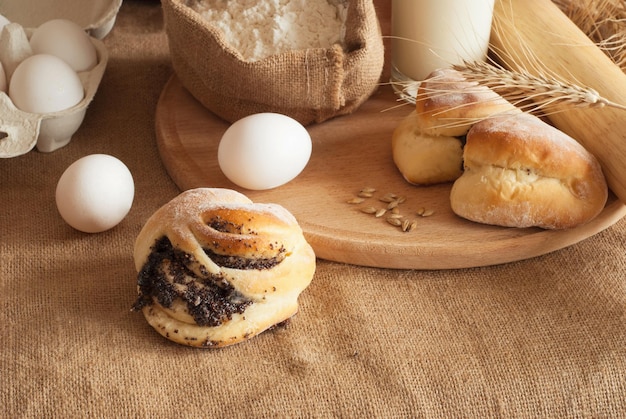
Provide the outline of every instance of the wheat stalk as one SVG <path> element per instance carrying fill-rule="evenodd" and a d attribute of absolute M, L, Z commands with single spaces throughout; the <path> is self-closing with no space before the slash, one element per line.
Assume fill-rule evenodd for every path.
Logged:
<path fill-rule="evenodd" d="M 595 107 L 600 108 L 606 106 L 626 110 L 626 106 L 611 101 L 603 97 L 594 89 L 563 81 L 547 75 L 541 76 L 536 76 L 524 71 L 514 71 L 505 69 L 493 62 L 481 61 L 464 61 L 463 64 L 453 65 L 453 69 L 461 73 L 466 81 L 481 86 L 487 87 L 522 110 L 545 115 L 554 112 L 553 106 L 563 104 L 575 107 Z M 445 88 L 445 81 L 437 82 L 437 78 L 430 78 L 425 81 L 438 83 L 436 91 L 425 91 L 415 95 L 419 82 L 407 82 L 399 92 L 401 100 L 413 103 L 421 96 L 444 95 L 454 92 L 450 89 Z M 469 94 L 471 89 L 465 89 Z"/>
<path fill-rule="evenodd" d="M 626 3 L 622 0 L 553 0 L 554 4 L 558 6 L 565 15 L 575 24 L 626 73 Z"/>
<path fill-rule="evenodd" d="M 511 71 L 497 65 L 483 61 L 466 61 L 460 65 L 454 65 L 453 68 L 461 73 L 466 80 L 489 88 L 520 108 L 530 107 L 532 112 L 544 112 L 554 105 L 563 104 L 579 107 L 600 107 L 609 106 L 626 110 L 626 106 L 611 101 L 603 97 L 594 89 L 562 81 L 546 76 L 536 76 L 524 71 Z M 526 104 L 529 100 L 533 102 L 530 105 Z"/>

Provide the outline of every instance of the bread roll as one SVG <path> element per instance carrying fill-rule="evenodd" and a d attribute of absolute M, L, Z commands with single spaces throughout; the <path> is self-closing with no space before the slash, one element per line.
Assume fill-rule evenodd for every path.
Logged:
<path fill-rule="evenodd" d="M 481 223 L 512 227 L 539 227 L 547 229 L 561 229 L 574 227 L 588 222 L 600 213 L 604 207 L 608 194 L 607 185 L 600 166 L 595 157 L 569 136 L 532 115 L 521 113 L 516 115 L 495 117 L 476 123 L 469 131 L 464 151 L 464 173 L 453 185 L 450 196 L 452 209 L 459 216 Z"/>
<path fill-rule="evenodd" d="M 150 217 L 136 239 L 134 251 L 135 266 L 138 272 L 138 297 L 133 309 L 142 311 L 149 324 L 166 338 L 181 344 L 195 347 L 214 348 L 234 344 L 250 338 L 294 315 L 298 309 L 298 296 L 311 282 L 315 269 L 315 255 L 293 215 L 279 205 L 254 203 L 238 192 L 226 189 L 199 188 L 184 192 L 163 206 Z"/>
<path fill-rule="evenodd" d="M 416 185 L 427 185 L 455 181 L 462 173 L 462 163 L 463 145 L 461 139 L 449 136 L 435 136 L 422 133 L 419 124 L 419 119 L 416 112 L 412 112 L 400 122 L 394 131 L 392 137 L 392 151 L 393 161 L 406 181 Z"/>
<path fill-rule="evenodd" d="M 410 183 L 417 185 L 428 185 L 455 181 L 462 174 L 462 153 L 463 143 L 462 138 L 473 124 L 485 118 L 495 115 L 521 112 L 519 109 L 488 88 L 466 80 L 460 72 L 452 69 L 441 69 L 433 72 L 421 83 L 417 93 L 415 110 L 405 117 L 394 131 L 392 138 L 392 151 L 394 162 L 405 179 Z"/>
<path fill-rule="evenodd" d="M 428 135 L 441 136 L 464 136 L 472 125 L 476 122 L 491 116 L 512 113 L 522 112 L 512 104 L 487 87 L 476 83 L 467 81 L 459 71 L 447 68 L 434 71 L 421 83 L 416 96 L 416 111 L 421 132 Z"/>

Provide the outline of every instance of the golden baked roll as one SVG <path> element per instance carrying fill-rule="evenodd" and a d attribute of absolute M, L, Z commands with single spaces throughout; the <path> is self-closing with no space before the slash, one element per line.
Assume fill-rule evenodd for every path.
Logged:
<path fill-rule="evenodd" d="M 495 115 L 520 113 L 520 110 L 487 87 L 466 80 L 461 73 L 453 69 L 441 69 L 433 72 L 421 83 L 416 96 L 416 105 L 414 111 L 407 115 L 395 129 L 392 136 L 392 153 L 394 162 L 403 176 L 409 183 L 417 185 L 428 185 L 455 181 L 462 173 L 463 137 L 474 123 Z"/>
<path fill-rule="evenodd" d="M 518 108 L 487 87 L 466 80 L 460 71 L 447 68 L 433 71 L 420 85 L 416 97 L 416 111 L 421 132 L 428 135 L 441 136 L 464 136 L 473 124 L 483 119 L 496 115 L 521 112 Z"/>
<path fill-rule="evenodd" d="M 406 181 L 416 185 L 427 185 L 455 181 L 462 173 L 462 163 L 463 145 L 460 138 L 448 136 L 437 136 L 421 133 L 417 113 L 413 112 L 401 121 L 392 134 L 392 155 L 394 163 Z"/>
<path fill-rule="evenodd" d="M 138 297 L 133 309 L 142 311 L 149 324 L 166 338 L 183 345 L 212 348 L 234 344 L 250 338 L 292 317 L 298 310 L 298 296 L 311 282 L 315 269 L 315 255 L 293 215 L 280 205 L 255 203 L 242 194 L 229 189 L 199 188 L 184 192 L 160 208 L 149 218 L 136 239 L 134 250 L 134 260 L 138 275 Z"/>
<path fill-rule="evenodd" d="M 455 181 L 450 194 L 452 210 L 461 217 L 481 223 L 512 227 L 539 227 L 547 229 L 561 229 L 574 227 L 590 221 L 603 210 L 608 196 L 608 188 L 599 163 L 594 156 L 572 138 L 536 117 L 525 113 L 514 115 L 495 117 L 477 123 L 468 131 L 464 153 L 464 174 Z"/>

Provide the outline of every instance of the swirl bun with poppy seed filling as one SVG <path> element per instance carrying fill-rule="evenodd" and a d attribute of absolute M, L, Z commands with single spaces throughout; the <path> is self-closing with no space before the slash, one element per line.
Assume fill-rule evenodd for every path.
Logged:
<path fill-rule="evenodd" d="M 138 275 L 138 297 L 133 309 L 142 311 L 149 324 L 166 338 L 183 345 L 210 348 L 227 346 L 250 338 L 292 317 L 298 310 L 298 296 L 311 282 L 315 269 L 315 256 L 294 216 L 280 205 L 254 203 L 243 194 L 229 189 L 199 188 L 186 191 L 163 206 L 150 217 L 135 240 L 134 259 Z"/>

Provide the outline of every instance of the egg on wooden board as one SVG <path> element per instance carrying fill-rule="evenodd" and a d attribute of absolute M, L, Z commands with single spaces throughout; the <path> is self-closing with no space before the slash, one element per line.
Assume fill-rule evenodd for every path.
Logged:
<path fill-rule="evenodd" d="M 271 189 L 285 184 L 300 174 L 307 164 L 310 158 L 312 150 L 312 143 L 308 131 L 298 122 L 294 119 L 278 113 L 258 113 L 243 118 L 235 122 L 224 132 L 218 147 L 218 164 L 225 176 L 232 182 L 241 187 L 252 190 L 262 190 Z"/>
<path fill-rule="evenodd" d="M 64 19 L 53 19 L 43 23 L 35 29 L 30 39 L 30 45 L 34 54 L 50 54 L 62 59 L 76 72 L 87 71 L 96 66 L 97 62 L 97 52 L 87 33 L 76 23 L 70 20 Z"/>
<path fill-rule="evenodd" d="M 61 216 L 69 225 L 77 230 L 88 233 L 96 233 L 105 231 L 119 224 L 126 216 L 130 210 L 134 197 L 134 183 L 132 175 L 126 165 L 118 159 L 112 156 L 104 154 L 93 154 L 80 158 L 73 163 L 64 171 L 57 184 L 55 198 L 58 211 Z"/>
<path fill-rule="evenodd" d="M 36 54 L 24 59 L 16 68 L 9 82 L 9 96 L 16 107 L 23 111 L 33 113 L 50 113 L 65 110 L 79 103 L 85 97 L 84 88 L 78 75 L 66 62 L 55 56 L 47 54 Z"/>

